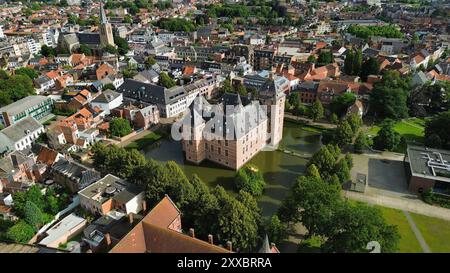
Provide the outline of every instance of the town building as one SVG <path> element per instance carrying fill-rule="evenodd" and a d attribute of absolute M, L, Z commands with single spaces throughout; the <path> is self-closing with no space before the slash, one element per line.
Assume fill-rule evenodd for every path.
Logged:
<path fill-rule="evenodd" d="M 420 194 L 430 190 L 434 193 L 446 196 L 450 196 L 450 151 L 447 150 L 435 149 L 413 145 L 408 145 L 406 154 L 404 158 L 405 170 L 407 177 L 408 188 L 412 192 Z"/>
<path fill-rule="evenodd" d="M 0 131 L 0 151 L 1 153 L 13 151 L 20 151 L 31 147 L 32 145 L 44 131 L 43 125 L 37 121 L 33 117 L 29 116 Z"/>
<path fill-rule="evenodd" d="M 203 111 L 210 107 L 204 103 L 203 98 L 199 97 L 190 108 L 190 114 L 184 117 L 191 122 L 183 122 L 183 134 L 182 145 L 186 160 L 199 165 L 205 159 L 235 170 L 239 169 L 266 146 L 276 147 L 282 138 L 284 113 L 285 95 L 282 85 L 278 84 L 273 78 L 268 80 L 258 91 L 258 100 L 253 100 L 249 97 L 245 97 L 235 94 L 225 94 L 215 111 L 213 122 L 214 130 L 205 125 L 210 122 L 211 118 L 201 116 Z M 263 106 L 267 106 L 265 113 Z"/>
<path fill-rule="evenodd" d="M 5 127 L 9 126 L 13 124 L 26 117 L 30 116 L 34 118 L 39 121 L 47 119 L 51 114 L 53 106 L 53 101 L 50 97 L 35 95 L 37 96 L 31 95 L 33 96 L 28 96 L 6 106 L 0 108 L 0 123 Z"/>
<path fill-rule="evenodd" d="M 113 109 L 121 105 L 123 101 L 123 97 L 122 93 L 120 93 L 110 90 L 105 90 L 93 100 L 92 99 L 91 104 L 94 108 L 96 106 L 103 110 L 105 115 L 109 115 L 112 109 Z"/>
<path fill-rule="evenodd" d="M 144 198 L 144 191 L 137 186 L 108 173 L 108 175 L 78 192 L 81 207 L 90 212 L 96 215 L 105 215 L 114 209 L 127 215 L 131 213 L 136 214 L 142 210 Z"/>
<path fill-rule="evenodd" d="M 231 249 L 227 249 L 214 245 L 212 235 L 209 236 L 209 243 L 195 238 L 194 230 L 190 228 L 190 236 L 182 233 L 181 224 L 181 213 L 177 207 L 167 195 L 136 225 L 136 226 L 111 249 L 110 253 L 230 253 Z M 231 248 L 231 242 L 228 246 Z"/>
<path fill-rule="evenodd" d="M 75 193 L 95 182 L 101 178 L 100 173 L 94 169 L 89 168 L 81 164 L 70 159 L 61 159 L 54 163 L 52 167 L 53 180 L 57 183 L 69 189 L 73 193 Z"/>

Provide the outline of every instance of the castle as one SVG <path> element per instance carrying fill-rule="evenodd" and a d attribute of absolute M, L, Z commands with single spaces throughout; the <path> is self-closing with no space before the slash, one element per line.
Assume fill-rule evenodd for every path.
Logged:
<path fill-rule="evenodd" d="M 252 100 L 251 96 L 243 96 L 232 93 L 225 93 L 217 105 L 210 105 L 199 96 L 190 107 L 189 115 L 185 116 L 182 129 L 182 147 L 185 154 L 186 160 L 199 165 L 205 159 L 214 162 L 231 169 L 238 170 L 265 147 L 275 148 L 282 139 L 285 101 L 284 85 L 288 84 L 283 77 L 275 78 L 271 77 L 258 91 L 257 99 Z M 205 111 L 214 113 L 205 117 Z"/>

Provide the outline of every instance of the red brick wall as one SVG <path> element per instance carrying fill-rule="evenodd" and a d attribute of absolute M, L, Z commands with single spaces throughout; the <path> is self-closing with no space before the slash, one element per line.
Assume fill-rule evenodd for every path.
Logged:
<path fill-rule="evenodd" d="M 423 192 L 427 191 L 430 188 L 434 187 L 435 183 L 435 181 L 431 179 L 427 179 L 425 178 L 412 176 L 410 180 L 409 189 L 411 192 L 418 193 L 420 188 L 423 188 Z"/>

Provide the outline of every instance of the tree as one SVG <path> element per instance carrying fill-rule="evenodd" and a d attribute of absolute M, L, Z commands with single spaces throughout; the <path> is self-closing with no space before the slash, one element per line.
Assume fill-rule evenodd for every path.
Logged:
<path fill-rule="evenodd" d="M 87 56 L 91 56 L 93 55 L 92 52 L 91 48 L 87 45 L 85 44 L 81 44 L 78 50 L 78 52 Z M 105 48 L 106 51 L 110 53 L 112 53 L 109 48 Z"/>
<path fill-rule="evenodd" d="M 26 67 L 22 67 L 15 69 L 15 71 L 14 71 L 16 75 L 25 75 L 27 76 L 32 80 L 36 79 L 39 75 L 39 73 L 34 70 L 34 69 Z"/>
<path fill-rule="evenodd" d="M 66 0 L 60 0 L 58 5 L 61 7 L 68 7 L 68 1 Z"/>
<path fill-rule="evenodd" d="M 294 108 L 300 104 L 300 100 L 299 93 L 297 92 L 293 92 L 289 95 L 288 100 L 288 101 Z"/>
<path fill-rule="evenodd" d="M 314 121 L 319 120 L 319 119 L 323 118 L 324 114 L 324 109 L 321 102 L 318 100 L 317 100 L 311 105 L 310 114 L 310 118 Z"/>
<path fill-rule="evenodd" d="M 393 121 L 389 119 L 385 119 L 383 122 L 380 130 L 373 140 L 375 148 L 381 150 L 386 150 L 391 151 L 393 150 L 399 145 L 401 141 L 401 137 L 399 133 L 397 133 L 394 129 L 394 123 Z"/>
<path fill-rule="evenodd" d="M 363 123 L 361 118 L 359 114 L 355 113 L 351 113 L 353 114 L 348 115 L 346 119 L 346 120 L 349 124 L 353 132 L 356 133 L 362 125 Z"/>
<path fill-rule="evenodd" d="M 361 49 L 358 49 L 355 54 L 353 60 L 353 65 L 352 74 L 355 75 L 359 75 L 361 71 L 362 59 L 362 53 Z"/>
<path fill-rule="evenodd" d="M 107 45 L 103 48 L 104 51 L 109 53 L 112 54 L 116 54 L 118 53 L 118 49 L 112 45 L 109 44 Z"/>
<path fill-rule="evenodd" d="M 246 206 L 231 196 L 220 186 L 216 186 L 213 193 L 217 199 L 219 209 L 217 212 L 217 220 L 212 224 L 219 241 L 224 242 L 230 241 L 234 247 L 240 250 L 249 251 L 255 248 L 258 234 L 258 228 L 256 220 L 253 215 Z"/>
<path fill-rule="evenodd" d="M 360 153 L 361 152 L 367 147 L 367 139 L 366 135 L 362 132 L 359 132 L 355 140 L 354 147 L 355 151 Z"/>
<path fill-rule="evenodd" d="M 423 108 L 425 112 L 424 116 L 434 115 L 440 112 L 449 110 L 450 106 L 450 82 L 439 81 L 434 83 L 428 83 L 417 89 L 413 91 L 409 99 L 409 104 L 410 108 L 417 106 Z M 422 115 L 410 111 L 411 115 L 418 116 Z"/>
<path fill-rule="evenodd" d="M 240 83 L 235 87 L 235 89 L 236 93 L 240 95 L 245 96 L 249 93 L 248 92 L 244 85 Z"/>
<path fill-rule="evenodd" d="M 36 229 L 42 225 L 44 221 L 44 216 L 42 212 L 37 205 L 30 201 L 27 201 L 25 205 L 24 211 L 25 221 L 34 228 Z"/>
<path fill-rule="evenodd" d="M 321 179 L 305 176 L 300 176 L 294 185 L 287 206 L 292 208 L 288 219 L 294 222 L 299 221 L 305 226 L 308 231 L 308 236 L 319 234 L 327 233 L 329 229 L 333 226 L 332 217 L 332 213 L 340 203 L 340 193 L 339 188 L 334 185 L 325 182 Z M 282 207 L 286 205 L 283 203 Z"/>
<path fill-rule="evenodd" d="M 427 146 L 437 148 L 450 149 L 450 111 L 442 112 L 428 120 L 425 125 L 425 142 Z"/>
<path fill-rule="evenodd" d="M 122 137 L 127 135 L 131 133 L 132 131 L 132 129 L 130 125 L 128 120 L 121 118 L 114 118 L 114 119 L 110 121 L 110 125 L 109 127 L 110 133 L 114 136 Z"/>
<path fill-rule="evenodd" d="M 34 94 L 34 90 L 33 83 L 31 79 L 28 75 L 20 74 L 18 75 L 14 75 L 10 76 L 6 79 L 0 79 L 0 105 L 4 106 L 30 95 Z"/>
<path fill-rule="evenodd" d="M 346 56 L 345 55 L 344 66 L 344 70 L 345 74 L 349 75 L 353 75 L 353 70 L 354 56 L 354 52 L 352 49 L 348 49 L 348 52 Z"/>
<path fill-rule="evenodd" d="M 196 234 L 200 237 L 204 237 L 211 233 L 210 225 L 205 223 L 212 223 L 216 221 L 216 212 L 219 208 L 218 207 L 217 200 L 214 195 L 210 193 L 208 186 L 207 186 L 195 173 L 190 181 L 190 183 L 194 189 L 192 197 L 183 208 L 183 225 L 190 227 L 195 227 Z"/>
<path fill-rule="evenodd" d="M 305 176 L 307 176 L 319 179 L 321 178 L 320 173 L 318 169 L 315 164 L 310 164 L 307 168 L 305 174 Z"/>
<path fill-rule="evenodd" d="M 343 159 L 341 159 L 336 163 L 334 172 L 338 177 L 341 185 L 349 181 L 350 179 L 350 169 L 348 165 L 347 161 L 344 157 Z"/>
<path fill-rule="evenodd" d="M 286 224 L 281 222 L 277 215 L 273 215 L 272 217 L 268 219 L 264 225 L 265 229 L 264 228 L 264 233 L 267 234 L 267 235 L 271 242 L 278 244 L 280 243 L 288 237 L 288 228 Z"/>
<path fill-rule="evenodd" d="M 310 165 L 314 165 L 316 166 L 321 177 L 326 180 L 328 178 L 332 175 L 333 175 L 334 168 L 337 158 L 333 153 L 332 151 L 331 153 L 328 145 L 326 146 L 322 146 L 319 150 L 319 151 L 314 154 L 310 160 L 307 165 L 308 169 Z"/>
<path fill-rule="evenodd" d="M 228 93 L 233 93 L 233 88 L 231 84 L 231 81 L 229 79 L 225 79 L 222 83 L 220 89 L 219 88 L 219 93 L 223 95 L 223 94 Z"/>
<path fill-rule="evenodd" d="M 129 46 L 126 40 L 125 39 L 118 36 L 114 36 L 114 42 L 117 46 L 117 52 L 121 55 L 125 55 L 129 50 Z"/>
<path fill-rule="evenodd" d="M 370 252 L 366 248 L 368 242 L 373 241 L 379 242 L 383 253 L 396 251 L 400 237 L 396 226 L 387 224 L 380 210 L 363 203 L 358 203 L 354 204 L 345 202 L 334 213 L 333 228 L 324 234 L 327 239 L 322 248 L 325 252 L 352 253 L 360 252 L 365 253 Z"/>
<path fill-rule="evenodd" d="M 319 66 L 323 66 L 329 64 L 333 62 L 333 56 L 332 51 L 328 49 L 326 50 L 325 51 L 324 49 L 320 51 L 319 56 L 317 60 L 317 65 Z"/>
<path fill-rule="evenodd" d="M 170 88 L 176 85 L 176 82 L 166 73 L 165 72 L 161 72 L 159 75 L 159 84 L 167 88 Z"/>
<path fill-rule="evenodd" d="M 1 69 L 0 70 L 0 80 L 5 80 L 9 79 L 9 75 L 5 70 Z"/>
<path fill-rule="evenodd" d="M 307 62 L 310 63 L 316 63 L 317 59 L 316 59 L 315 55 L 310 55 L 309 57 L 308 55 Z"/>
<path fill-rule="evenodd" d="M 262 194 L 264 189 L 265 183 L 264 179 L 261 173 L 256 166 L 252 165 L 247 165 L 237 171 L 235 178 L 235 183 L 237 190 L 243 190 L 253 195 L 254 196 L 258 196 Z"/>
<path fill-rule="evenodd" d="M 6 236 L 8 239 L 18 243 L 28 243 L 31 239 L 34 236 L 35 232 L 34 228 L 23 220 L 19 220 L 16 224 L 9 228 L 6 234 Z"/>
<path fill-rule="evenodd" d="M 345 120 L 342 120 L 338 125 L 335 131 L 334 138 L 334 140 L 340 147 L 351 144 L 353 139 L 354 133 L 349 123 Z"/>
<path fill-rule="evenodd" d="M 382 119 L 387 118 L 395 119 L 395 120 L 408 117 L 407 97 L 410 87 L 409 80 L 401 78 L 399 73 L 395 71 L 387 71 L 380 82 L 375 83 L 374 87 L 370 95 L 370 101 L 369 99 L 371 113 L 377 117 Z"/>
<path fill-rule="evenodd" d="M 356 96 L 352 93 L 350 92 L 346 92 L 342 94 L 337 96 L 333 96 L 333 98 L 330 104 L 330 108 L 332 112 L 333 113 L 340 117 L 342 117 L 347 111 L 350 106 L 354 104 L 356 100 Z"/>
<path fill-rule="evenodd" d="M 30 187 L 30 188 L 26 193 L 26 201 L 30 201 L 36 205 L 40 210 L 43 210 L 45 206 L 45 202 L 44 197 L 42 194 L 41 190 L 38 185 L 34 185 Z"/>
<path fill-rule="evenodd" d="M 367 81 L 369 75 L 378 75 L 380 71 L 380 67 L 379 63 L 377 59 L 373 57 L 369 57 L 371 58 L 366 59 L 362 65 L 361 68 L 360 76 L 362 81 Z"/>
<path fill-rule="evenodd" d="M 147 57 L 145 61 L 145 65 L 147 69 L 149 68 L 155 64 L 156 64 L 156 60 L 151 56 Z"/>
<path fill-rule="evenodd" d="M 334 113 L 333 112 L 330 116 L 330 122 L 334 124 L 336 124 L 340 121 L 339 120 L 338 116 Z"/>

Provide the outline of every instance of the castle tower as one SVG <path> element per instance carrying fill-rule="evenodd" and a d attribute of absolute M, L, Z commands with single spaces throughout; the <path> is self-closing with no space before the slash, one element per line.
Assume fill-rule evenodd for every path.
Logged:
<path fill-rule="evenodd" d="M 279 82 L 283 78 L 274 79 L 272 73 L 270 78 L 263 86 L 259 94 L 259 99 L 262 104 L 267 106 L 267 111 L 269 116 L 268 133 L 270 136 L 270 140 L 268 144 L 273 147 L 277 146 L 281 140 L 283 135 L 284 115 L 284 110 L 286 97 L 284 91 L 289 84 L 286 82 Z"/>
<path fill-rule="evenodd" d="M 114 41 L 113 35 L 112 28 L 111 24 L 108 21 L 105 11 L 103 7 L 103 3 L 101 3 L 100 12 L 100 24 L 99 29 L 100 39 L 100 43 L 101 47 L 106 47 L 104 46 L 110 45 L 115 46 Z"/>

